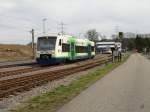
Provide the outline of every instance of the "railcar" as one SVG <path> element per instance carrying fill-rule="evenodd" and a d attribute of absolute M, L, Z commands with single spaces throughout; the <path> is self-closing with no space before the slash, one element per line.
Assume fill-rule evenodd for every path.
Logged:
<path fill-rule="evenodd" d="M 95 46 L 94 42 L 90 41 L 87 39 L 78 39 L 72 36 L 68 35 L 49 35 L 51 36 L 46 36 L 38 37 L 37 42 L 37 46 L 36 57 L 37 63 L 42 64 L 54 64 L 69 61 L 71 61 L 85 59 L 93 58 L 95 55 Z"/>
<path fill-rule="evenodd" d="M 107 54 L 111 54 L 112 53 L 111 48 L 121 49 L 121 43 L 119 42 L 97 42 L 96 45 L 96 49 L 98 53 Z"/>

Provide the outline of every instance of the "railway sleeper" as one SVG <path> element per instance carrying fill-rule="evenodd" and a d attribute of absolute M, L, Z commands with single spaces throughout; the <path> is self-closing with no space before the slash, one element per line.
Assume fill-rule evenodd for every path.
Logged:
<path fill-rule="evenodd" d="M 71 71 L 61 72 L 63 73 L 60 72 L 56 75 L 57 74 L 53 75 L 55 77 L 52 77 L 52 75 L 48 75 L 48 76 L 44 78 L 46 79 L 41 80 L 37 80 L 34 82 L 27 84 L 23 86 L 18 86 L 14 88 L 8 89 L 10 90 L 3 91 L 0 93 L 0 97 L 8 96 L 9 95 L 14 94 L 14 92 L 18 92 L 25 91 L 27 89 L 35 87 L 33 86 L 38 86 L 42 84 L 57 78 L 60 78 L 67 75 L 71 73 L 74 73 L 81 70 L 90 68 L 91 67 L 96 65 L 91 65 L 93 66 L 89 65 L 91 66 L 79 68 L 75 70 L 75 69 Z M 95 64 L 97 65 L 100 63 Z M 61 75 L 58 75 L 59 74 Z"/>
<path fill-rule="evenodd" d="M 96 65 L 93 65 L 92 66 L 91 65 L 89 67 L 85 67 L 83 69 L 87 69 L 87 68 L 90 68 L 99 64 L 98 62 Z M 19 87 L 20 85 L 24 85 L 26 82 L 23 82 L 22 84 L 19 84 Z M 34 79 L 36 81 L 39 77 L 36 77 L 36 79 Z M 75 71 L 80 71 L 81 68 L 79 70 L 75 70 Z M 56 77 L 60 77 L 61 75 L 60 76 L 55 76 L 55 79 Z M 70 72 L 68 72 L 67 74 L 70 74 Z M 12 84 L 11 84 L 11 87 L 12 87 Z M 64 74 L 66 74 L 65 72 Z M 32 82 L 33 80 L 31 80 Z M 64 76 L 62 75 L 62 76 Z M 105 60 L 106 61 L 106 60 Z M 72 72 L 73 73 L 73 72 Z M 60 73 L 59 73 L 60 74 Z M 62 73 L 61 73 L 62 74 Z M 20 82 L 19 83 L 20 83 Z M 18 85 L 17 85 L 18 86 Z M 6 89 L 6 88 L 5 89 Z M 8 89 L 8 88 L 7 88 Z"/>
<path fill-rule="evenodd" d="M 5 86 L 5 88 L 7 84 L 12 86 L 12 82 L 8 83 L 6 83 Z M 25 79 L 22 80 L 23 82 L 23 84 L 27 82 L 24 81 Z M 39 77 L 40 76 L 36 76 L 36 81 Z M 29 82 L 31 78 L 32 81 L 31 77 L 30 76 L 28 80 Z M 15 85 L 16 83 L 16 79 L 14 83 Z M 7 82 L 9 82 L 8 80 Z M 94 64 L 94 66 L 95 66 L 95 65 Z M 27 80 L 28 79 L 26 79 L 26 80 Z M 34 80 L 34 79 L 33 78 L 33 80 Z M 20 82 L 19 81 L 19 83 L 20 83 Z M 4 87 L 4 84 L 3 85 Z"/>

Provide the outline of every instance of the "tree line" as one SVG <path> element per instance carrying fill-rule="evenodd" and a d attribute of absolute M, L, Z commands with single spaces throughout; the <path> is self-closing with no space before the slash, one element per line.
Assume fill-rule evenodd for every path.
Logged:
<path fill-rule="evenodd" d="M 110 39 L 102 38 L 101 40 L 99 39 L 100 35 L 96 30 L 97 29 L 91 29 L 87 31 L 85 35 L 85 37 L 92 41 L 96 42 L 99 41 L 110 41 L 121 42 L 122 44 L 122 48 L 128 50 L 137 50 L 139 52 L 143 52 L 145 48 L 147 51 L 148 52 L 150 52 L 150 37 L 144 37 L 140 35 L 136 35 L 136 38 L 130 37 L 131 38 L 126 38 L 125 39 L 124 34 L 123 32 L 119 32 L 117 37 L 116 38 Z"/>
<path fill-rule="evenodd" d="M 129 50 L 134 50 L 135 49 L 139 52 L 143 52 L 145 48 L 146 50 L 147 48 L 148 53 L 150 50 L 150 37 L 143 37 L 139 35 L 137 35 L 136 38 L 123 38 L 122 44 L 124 48 L 125 47 Z"/>

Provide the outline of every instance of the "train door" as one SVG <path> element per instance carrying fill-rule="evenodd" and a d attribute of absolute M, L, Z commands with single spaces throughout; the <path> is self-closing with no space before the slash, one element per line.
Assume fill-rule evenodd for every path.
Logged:
<path fill-rule="evenodd" d="M 88 58 L 91 58 L 91 45 L 89 43 L 88 48 Z"/>
<path fill-rule="evenodd" d="M 70 44 L 70 56 L 71 60 L 74 60 L 75 58 L 75 44 L 76 43 L 72 42 Z"/>

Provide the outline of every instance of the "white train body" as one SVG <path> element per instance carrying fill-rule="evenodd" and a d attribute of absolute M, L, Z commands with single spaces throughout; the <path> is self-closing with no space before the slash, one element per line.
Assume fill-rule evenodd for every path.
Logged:
<path fill-rule="evenodd" d="M 91 58 L 95 56 L 95 46 L 94 42 L 90 41 L 87 39 L 78 39 L 72 36 L 66 35 L 53 35 L 49 36 L 43 36 L 38 38 L 37 45 L 37 51 L 36 58 L 37 62 L 41 64 L 45 64 L 58 63 L 63 61 L 63 62 L 67 60 L 73 60 L 82 59 Z"/>

